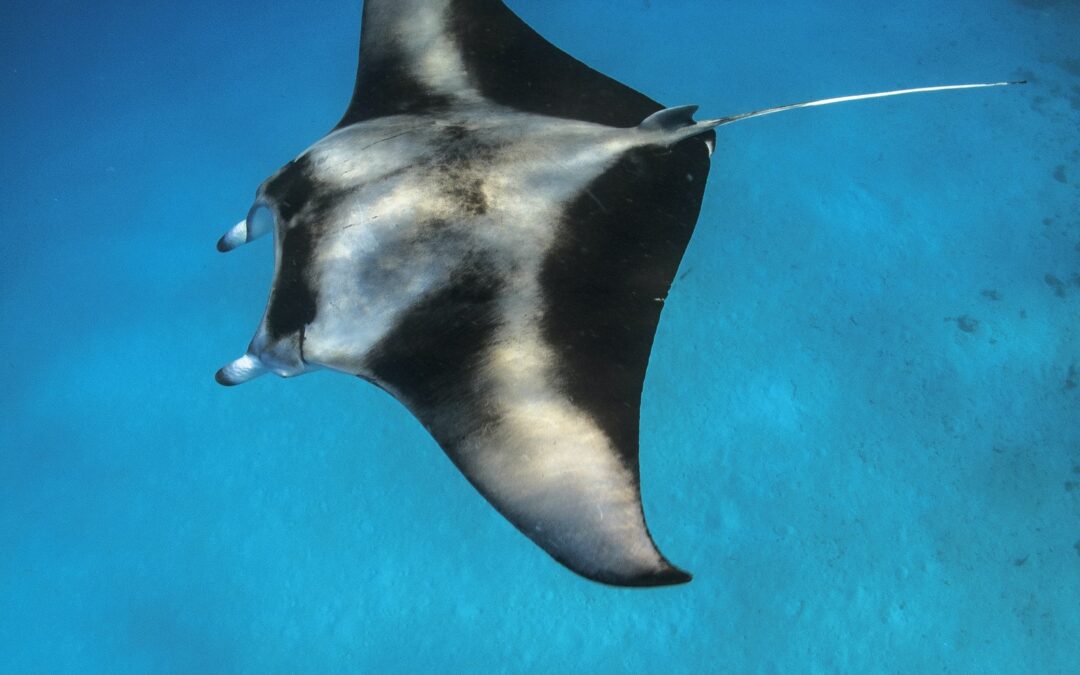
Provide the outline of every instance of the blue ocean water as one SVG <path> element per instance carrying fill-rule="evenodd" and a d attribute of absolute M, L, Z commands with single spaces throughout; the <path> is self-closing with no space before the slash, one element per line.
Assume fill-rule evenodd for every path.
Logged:
<path fill-rule="evenodd" d="M 855 1 L 514 0 L 508 3 L 543 35 L 592 66 L 671 105 L 697 102 L 706 118 L 812 98 L 911 86 L 1027 78 L 1028 86 L 911 97 L 787 113 L 722 129 L 698 229 L 665 309 L 645 387 L 641 436 L 644 509 L 665 554 L 696 575 L 690 585 L 650 590 L 614 589 L 582 580 L 553 562 L 482 501 L 401 405 L 357 379 L 322 372 L 287 381 L 266 377 L 232 390 L 215 385 L 212 373 L 244 349 L 265 305 L 273 258 L 269 240 L 222 257 L 213 244 L 248 208 L 256 185 L 335 124 L 351 95 L 360 14 L 356 0 L 288 4 L 41 1 L 0 5 L 0 251 L 0 373 L 0 672 L 834 672 L 1065 673 L 1080 670 L 1080 42 L 1080 6 L 1070 0 Z"/>

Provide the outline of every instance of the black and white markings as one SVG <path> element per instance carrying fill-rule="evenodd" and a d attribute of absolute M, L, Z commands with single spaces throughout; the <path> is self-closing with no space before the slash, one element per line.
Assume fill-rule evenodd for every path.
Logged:
<path fill-rule="evenodd" d="M 666 109 L 642 94 L 590 69 L 545 41 L 497 0 L 366 0 L 354 97 L 336 128 L 261 186 L 252 215 L 223 236 L 218 249 L 229 251 L 274 229 L 275 273 L 266 314 L 245 354 L 218 372 L 218 381 L 232 386 L 269 372 L 291 377 L 322 366 L 361 377 L 385 389 L 409 407 L 469 480 L 511 522 L 556 559 L 584 577 L 615 585 L 650 586 L 683 583 L 691 578 L 661 556 L 648 531 L 641 506 L 638 470 L 638 422 L 642 385 L 661 308 L 697 220 L 717 126 L 782 110 L 877 96 L 849 97 L 776 108 L 707 122 L 693 122 L 693 107 Z"/>
<path fill-rule="evenodd" d="M 589 69 L 548 44 L 500 3 L 491 0 L 369 0 L 364 12 L 361 60 L 354 99 L 338 128 L 264 183 L 257 200 L 274 217 L 276 269 L 266 314 L 246 354 L 219 373 L 219 381 L 233 385 L 267 371 L 291 376 L 321 366 L 360 376 L 388 390 L 410 408 L 474 485 L 514 524 L 561 562 L 588 578 L 619 585 L 663 585 L 689 580 L 658 552 L 645 526 L 638 485 L 637 429 L 640 392 L 660 306 L 693 228 L 708 166 L 704 143 L 680 144 L 686 137 L 712 135 L 708 128 L 635 126 L 661 107 L 646 97 Z M 249 219 L 222 238 L 222 251 L 250 242 L 268 222 Z"/>

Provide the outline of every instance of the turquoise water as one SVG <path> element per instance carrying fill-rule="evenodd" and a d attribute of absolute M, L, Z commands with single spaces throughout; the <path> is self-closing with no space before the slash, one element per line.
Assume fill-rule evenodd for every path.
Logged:
<path fill-rule="evenodd" d="M 582 580 L 553 562 L 482 501 L 405 409 L 370 385 L 324 372 L 286 381 L 266 377 L 230 391 L 214 384 L 213 372 L 243 350 L 262 312 L 271 273 L 271 243 L 265 240 L 225 257 L 214 251 L 215 239 L 245 214 L 257 184 L 335 124 L 352 92 L 359 13 L 358 3 L 84 3 L 46 1 L 0 8 L 0 170 L 2 417 L 0 428 L 0 670 L 7 672 L 834 672 L 1067 673 L 1080 667 L 1080 187 L 1080 7 L 1067 0 L 728 2 L 519 0 L 508 3 L 545 36 L 585 62 L 671 105 L 697 102 L 706 118 L 812 98 L 912 86 L 1027 78 L 1027 87 L 909 97 L 788 113 L 722 129 L 698 229 L 666 307 L 646 383 L 642 413 L 642 472 L 646 514 L 662 551 L 696 576 L 690 585 L 650 590 L 613 589 Z"/>

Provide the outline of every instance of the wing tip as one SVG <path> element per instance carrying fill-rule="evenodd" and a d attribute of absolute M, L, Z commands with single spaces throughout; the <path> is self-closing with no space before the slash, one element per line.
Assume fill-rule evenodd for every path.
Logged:
<path fill-rule="evenodd" d="M 627 585 L 637 587 L 655 587 L 679 585 L 689 583 L 693 578 L 691 574 L 679 568 L 666 563 L 666 566 L 653 573 L 640 576 L 630 581 Z"/>
<path fill-rule="evenodd" d="M 665 561 L 660 567 L 630 576 L 619 574 L 587 574 L 574 570 L 586 578 L 610 586 L 633 588 L 644 588 L 674 586 L 688 583 L 694 578 L 691 574 Z"/>

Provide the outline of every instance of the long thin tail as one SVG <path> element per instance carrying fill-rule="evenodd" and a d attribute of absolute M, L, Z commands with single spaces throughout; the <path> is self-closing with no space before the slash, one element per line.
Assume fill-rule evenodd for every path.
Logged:
<path fill-rule="evenodd" d="M 966 89 L 1006 86 L 1020 84 L 1026 84 L 1026 81 L 1011 81 L 1007 82 L 966 84 L 914 88 L 874 93 L 853 95 L 823 99 L 768 108 L 708 121 L 711 126 L 721 126 L 748 119 L 799 108 L 814 107 L 846 102 L 911 94 Z"/>

